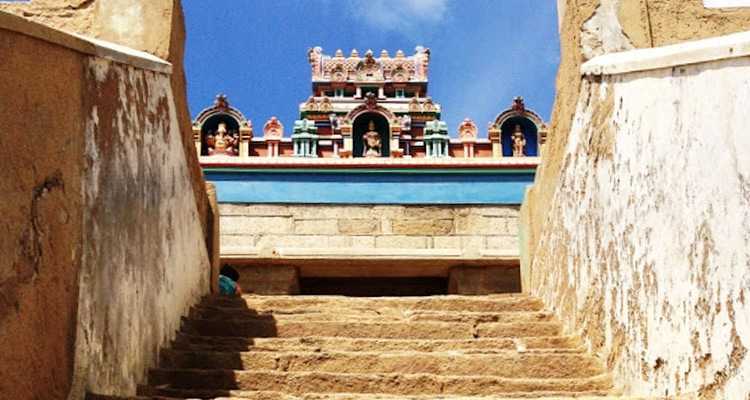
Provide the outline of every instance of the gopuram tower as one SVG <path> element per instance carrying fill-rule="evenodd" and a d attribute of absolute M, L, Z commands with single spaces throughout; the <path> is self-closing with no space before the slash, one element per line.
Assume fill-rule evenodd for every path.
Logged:
<path fill-rule="evenodd" d="M 286 124 L 272 116 L 258 129 L 223 95 L 217 96 L 214 105 L 203 110 L 193 123 L 195 143 L 206 178 L 216 185 L 221 221 L 221 261 L 251 273 L 242 285 L 259 293 L 332 293 L 342 287 L 355 290 L 352 281 L 364 277 L 379 279 L 380 284 L 365 284 L 368 294 L 398 288 L 418 293 L 488 293 L 520 291 L 518 213 L 525 189 L 533 180 L 546 134 L 546 124 L 518 96 L 488 124 L 487 132 L 481 135 L 477 124 L 467 117 L 451 132 L 441 117 L 442 107 L 428 95 L 430 50 L 419 45 L 412 54 L 350 50 L 347 56 L 341 49 L 330 55 L 317 46 L 306 53 L 311 70 L 311 96 L 299 104 L 299 119 Z"/>

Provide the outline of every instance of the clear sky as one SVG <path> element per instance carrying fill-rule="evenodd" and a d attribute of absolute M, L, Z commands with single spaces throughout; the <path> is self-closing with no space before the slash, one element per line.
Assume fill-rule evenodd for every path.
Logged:
<path fill-rule="evenodd" d="M 257 131 L 272 116 L 277 116 L 287 128 L 298 118 L 298 106 L 311 94 L 310 69 L 307 59 L 307 48 L 322 46 L 325 53 L 332 54 L 340 47 L 347 56 L 353 47 L 362 53 L 370 48 L 377 54 L 384 48 L 392 55 L 400 48 L 410 55 L 418 44 L 431 48 L 429 95 L 443 107 L 442 119 L 447 122 L 453 136 L 462 118 L 471 117 L 485 133 L 487 124 L 500 112 L 509 107 L 514 96 L 523 95 L 527 105 L 548 121 L 554 96 L 555 75 L 559 61 L 559 47 L 555 1 L 548 0 L 183 0 L 187 27 L 186 65 L 190 111 L 193 116 L 212 103 L 216 93 L 226 93 L 231 103 L 251 119 Z"/>

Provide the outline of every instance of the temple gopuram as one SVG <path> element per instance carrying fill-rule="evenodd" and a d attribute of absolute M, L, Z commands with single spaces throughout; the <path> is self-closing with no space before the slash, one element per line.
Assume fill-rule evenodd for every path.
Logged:
<path fill-rule="evenodd" d="M 215 185 L 221 210 L 221 247 L 223 260 L 240 265 L 282 265 L 293 268 L 292 276 L 305 277 L 356 277 L 362 275 L 385 277 L 447 277 L 455 265 L 518 267 L 518 208 L 528 185 L 532 183 L 546 136 L 546 123 L 517 96 L 482 131 L 469 117 L 453 128 L 441 120 L 442 106 L 429 95 L 430 50 L 420 46 L 409 56 L 400 50 L 391 55 L 385 49 L 376 56 L 374 51 L 325 54 L 319 46 L 308 51 L 313 93 L 299 105 L 299 119 L 290 123 L 272 117 L 257 127 L 223 95 L 218 95 L 213 105 L 201 111 L 193 123 L 195 144 L 206 178 Z M 411 260 L 396 272 L 385 267 L 398 260 Z M 259 216 L 257 205 L 263 204 L 268 212 Z"/>

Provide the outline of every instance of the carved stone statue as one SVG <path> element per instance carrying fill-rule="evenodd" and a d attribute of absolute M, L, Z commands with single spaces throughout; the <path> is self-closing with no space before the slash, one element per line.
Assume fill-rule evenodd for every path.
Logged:
<path fill-rule="evenodd" d="M 521 157 L 525 156 L 526 139 L 524 133 L 523 133 L 520 125 L 516 125 L 514 131 L 512 135 L 512 148 L 514 157 Z"/>
<path fill-rule="evenodd" d="M 214 135 L 208 135 L 207 142 L 209 149 L 209 155 L 236 155 L 237 153 L 236 149 L 237 139 L 227 132 L 226 123 L 221 122 L 218 126 Z"/>
<path fill-rule="evenodd" d="M 375 130 L 375 126 L 374 121 L 370 121 L 368 127 L 368 131 L 363 135 L 364 149 L 364 157 L 379 157 L 382 155 L 381 148 L 381 138 L 379 133 Z"/>

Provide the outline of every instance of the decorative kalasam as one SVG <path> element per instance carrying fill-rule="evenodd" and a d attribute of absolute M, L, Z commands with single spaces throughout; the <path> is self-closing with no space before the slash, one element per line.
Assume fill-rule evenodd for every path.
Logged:
<path fill-rule="evenodd" d="M 459 125 L 458 132 L 459 130 L 459 139 L 463 142 L 475 142 L 477 138 L 478 129 L 475 123 L 471 119 L 467 118 Z"/>
<path fill-rule="evenodd" d="M 280 140 L 283 136 L 283 126 L 277 117 L 273 116 L 264 124 L 263 131 L 265 140 Z"/>

